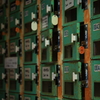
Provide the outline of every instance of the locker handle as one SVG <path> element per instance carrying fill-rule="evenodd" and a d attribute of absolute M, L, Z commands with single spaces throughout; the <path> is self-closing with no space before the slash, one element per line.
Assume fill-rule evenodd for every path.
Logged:
<path fill-rule="evenodd" d="M 51 6 L 47 5 L 46 6 L 46 11 L 47 13 L 51 12 Z"/>
<path fill-rule="evenodd" d="M 2 79 L 5 79 L 6 76 L 3 72 L 2 75 Z"/>
<path fill-rule="evenodd" d="M 53 72 L 52 73 L 52 81 L 55 80 L 55 79 L 57 75 Z"/>
<path fill-rule="evenodd" d="M 77 35 L 75 34 L 71 34 L 71 43 L 75 42 L 76 40 L 77 42 Z"/>
<path fill-rule="evenodd" d="M 32 73 L 32 80 L 35 80 L 36 78 L 36 74 L 34 73 Z"/>
<path fill-rule="evenodd" d="M 74 81 L 78 79 L 78 75 L 77 74 L 76 75 L 74 71 L 73 74 L 73 82 L 76 82 Z"/>

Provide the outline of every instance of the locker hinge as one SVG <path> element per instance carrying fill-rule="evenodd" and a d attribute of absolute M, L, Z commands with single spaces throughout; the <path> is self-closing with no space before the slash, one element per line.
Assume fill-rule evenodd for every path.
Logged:
<path fill-rule="evenodd" d="M 85 63 L 84 66 L 84 70 L 82 70 L 83 72 L 84 77 L 83 75 L 82 78 L 83 76 L 82 81 L 82 87 L 87 88 L 88 88 L 88 63 Z"/>
<path fill-rule="evenodd" d="M 82 9 L 86 10 L 87 8 L 88 10 L 88 0 L 82 0 Z"/>

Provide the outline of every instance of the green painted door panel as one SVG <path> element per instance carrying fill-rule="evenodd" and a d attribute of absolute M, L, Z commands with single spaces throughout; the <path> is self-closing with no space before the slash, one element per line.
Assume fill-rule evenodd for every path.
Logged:
<path fill-rule="evenodd" d="M 25 71 L 24 75 L 25 81 L 24 80 L 25 84 L 24 87 L 25 85 L 24 89 L 24 93 L 32 94 L 36 94 L 37 92 L 37 66 L 35 65 L 25 65 L 24 68 L 24 73 Z"/>
<path fill-rule="evenodd" d="M 5 42 L 0 42 L 0 66 L 3 66 L 4 65 L 4 61 L 6 49 L 5 46 Z"/>
<path fill-rule="evenodd" d="M 9 89 L 10 92 L 20 92 L 20 84 L 18 79 L 16 79 L 17 77 L 18 74 L 19 76 L 19 67 L 16 69 L 9 69 L 10 78 Z"/>
<path fill-rule="evenodd" d="M 20 12 L 16 12 L 16 13 L 10 15 L 10 38 L 12 39 L 18 37 L 19 37 L 20 33 L 18 33 L 17 34 L 16 29 L 17 27 L 21 28 L 19 27 L 20 23 Z"/>
<path fill-rule="evenodd" d="M 58 98 L 56 97 L 50 97 L 46 96 L 48 97 L 44 96 L 41 96 L 41 100 L 58 100 Z"/>
<path fill-rule="evenodd" d="M 4 67 L 0 67 L 0 91 L 1 91 L 5 90 L 6 86 L 5 81 L 3 78 L 3 74 L 5 74 L 5 70 Z"/>
<path fill-rule="evenodd" d="M 53 26 L 51 22 L 51 18 L 53 14 L 54 16 L 54 12 L 53 11 L 47 12 L 47 5 L 49 7 L 53 7 L 50 9 L 54 9 L 54 0 L 42 0 L 41 3 L 41 18 L 42 16 L 41 21 L 41 30 L 43 31 L 48 29 L 53 28 Z"/>
<path fill-rule="evenodd" d="M 63 82 L 63 94 L 64 92 L 63 97 L 71 99 L 81 100 L 82 98 L 81 82 L 79 79 L 79 78 L 81 74 L 81 64 L 82 63 L 78 62 L 73 63 L 75 62 L 71 63 L 64 63 L 63 66 L 63 73 L 64 77 L 62 78 L 64 79 Z"/>
<path fill-rule="evenodd" d="M 0 91 L 0 100 L 6 99 L 5 98 L 5 93 L 2 91 Z"/>
<path fill-rule="evenodd" d="M 100 0 L 91 0 L 91 4 L 90 2 L 91 6 L 91 19 L 95 19 L 100 17 L 100 5 L 99 7 L 100 3 Z"/>
<path fill-rule="evenodd" d="M 57 87 L 55 78 L 57 77 L 54 77 L 53 79 L 53 75 L 57 75 L 56 68 L 58 66 L 51 64 L 42 64 L 41 67 L 41 94 L 43 95 L 56 96 L 57 96 Z"/>
<path fill-rule="evenodd" d="M 27 7 L 32 6 L 37 3 L 37 0 L 24 0 L 25 4 L 24 3 L 24 7 Z"/>
<path fill-rule="evenodd" d="M 24 94 L 24 100 L 36 100 L 36 96 L 34 95 L 32 95 Z"/>
<path fill-rule="evenodd" d="M 9 100 L 19 100 L 19 94 L 17 93 L 9 93 Z"/>
<path fill-rule="evenodd" d="M 10 40 L 10 57 L 17 57 L 18 59 L 18 66 L 20 62 L 19 53 L 19 40 L 17 39 L 13 39 L 15 40 Z"/>
<path fill-rule="evenodd" d="M 32 22 L 37 20 L 37 5 L 34 5 L 29 7 L 25 9 L 24 10 L 24 17 L 25 31 L 25 35 L 29 35 L 33 33 L 36 33 L 36 31 L 32 31 L 31 26 L 31 24 Z"/>
<path fill-rule="evenodd" d="M 10 14 L 11 14 L 20 10 L 20 4 L 18 7 L 16 4 L 16 0 L 10 0 Z"/>
<path fill-rule="evenodd" d="M 78 51 L 79 45 L 80 47 L 80 43 L 78 39 L 79 37 L 80 39 L 80 24 L 78 23 L 71 25 L 67 27 L 64 27 L 63 30 L 63 57 L 64 61 L 68 61 L 79 60 L 80 59 L 80 55 Z M 75 36 L 75 40 L 74 38 Z"/>
<path fill-rule="evenodd" d="M 93 20 L 91 23 L 91 58 L 94 59 L 99 59 L 100 57 L 100 19 L 96 19 L 98 20 Z"/>
<path fill-rule="evenodd" d="M 91 72 L 92 77 L 91 75 L 92 83 L 92 91 L 91 89 L 92 93 L 92 99 L 95 100 L 100 100 L 100 60 L 92 60 L 91 62 L 91 66 L 92 70 L 91 68 L 92 74 Z"/>
<path fill-rule="evenodd" d="M 71 2 L 66 0 L 63 0 L 63 10 L 62 8 L 63 12 L 62 10 L 63 14 L 63 26 L 70 25 L 68 24 L 73 24 L 73 22 L 83 22 L 84 20 L 84 10 L 82 8 L 82 3 L 80 4 L 76 3 L 79 1 L 73 0 L 74 1 L 71 0 Z M 69 6 L 69 4 L 70 4 L 70 5 Z"/>
<path fill-rule="evenodd" d="M 25 40 L 24 45 L 25 45 L 24 52 L 25 50 L 24 54 L 25 52 L 24 63 L 26 64 L 30 64 L 37 63 L 37 55 L 36 51 L 37 47 L 36 40 L 36 35 L 29 35 L 31 36 L 24 37 L 24 42 Z"/>
<path fill-rule="evenodd" d="M 46 31 L 45 31 L 41 33 L 41 61 L 42 63 L 55 62 L 57 61 L 57 49 L 56 49 L 58 41 L 57 43 L 58 39 L 58 37 L 56 32 L 55 32 L 51 29 Z"/>

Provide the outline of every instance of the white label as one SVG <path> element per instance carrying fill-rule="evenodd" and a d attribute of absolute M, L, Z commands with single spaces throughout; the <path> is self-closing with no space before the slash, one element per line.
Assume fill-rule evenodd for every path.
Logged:
<path fill-rule="evenodd" d="M 10 52 L 15 52 L 15 42 L 11 43 L 10 44 Z"/>
<path fill-rule="evenodd" d="M 94 71 L 96 72 L 100 72 L 100 65 L 94 65 Z"/>
<path fill-rule="evenodd" d="M 25 97 L 24 100 L 32 100 L 28 97 Z"/>
<path fill-rule="evenodd" d="M 65 66 L 64 69 L 64 73 L 69 73 L 69 66 Z"/>
<path fill-rule="evenodd" d="M 50 79 L 50 67 L 43 67 L 42 70 L 42 78 L 45 79 Z"/>
<path fill-rule="evenodd" d="M 10 100 L 15 100 L 15 96 L 11 95 L 10 96 Z"/>
<path fill-rule="evenodd" d="M 74 6 L 74 0 L 65 0 L 65 10 L 66 10 Z"/>
<path fill-rule="evenodd" d="M 31 39 L 25 39 L 25 50 L 30 50 L 31 49 L 31 45 L 30 45 L 31 43 Z"/>
<path fill-rule="evenodd" d="M 31 0 L 25 0 L 25 5 L 27 5 L 31 3 L 33 1 Z"/>
<path fill-rule="evenodd" d="M 31 75 L 31 69 L 29 68 L 25 68 L 25 79 L 30 79 L 31 78 L 30 73 Z"/>
<path fill-rule="evenodd" d="M 28 13 L 30 12 L 26 11 L 25 12 L 25 16 L 26 18 L 29 14 Z"/>
<path fill-rule="evenodd" d="M 5 68 L 8 69 L 12 68 L 16 69 L 18 65 L 16 64 L 18 63 L 17 60 L 19 58 L 15 57 L 7 57 L 9 58 L 5 58 Z"/>
<path fill-rule="evenodd" d="M 10 69 L 10 79 L 15 79 L 15 69 Z"/>
<path fill-rule="evenodd" d="M 46 16 L 42 18 L 42 29 L 48 27 L 48 16 Z"/>
<path fill-rule="evenodd" d="M 46 99 L 41 99 L 44 100 L 48 100 Z"/>
<path fill-rule="evenodd" d="M 64 37 L 68 37 L 68 30 L 67 30 L 65 31 L 64 32 Z"/>
<path fill-rule="evenodd" d="M 2 54 L 2 45 L 0 45 L 0 54 Z"/>
<path fill-rule="evenodd" d="M 100 30 L 100 23 L 97 23 L 93 25 L 93 31 L 95 31 Z"/>

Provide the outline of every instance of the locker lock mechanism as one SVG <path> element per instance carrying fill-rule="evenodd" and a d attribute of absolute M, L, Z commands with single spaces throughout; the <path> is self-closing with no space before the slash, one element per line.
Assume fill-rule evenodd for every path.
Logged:
<path fill-rule="evenodd" d="M 76 75 L 74 71 L 73 74 L 73 82 L 76 82 L 74 81 L 78 79 L 78 75 L 77 74 Z"/>
<path fill-rule="evenodd" d="M 34 73 L 32 73 L 32 80 L 35 80 L 37 75 Z"/>
<path fill-rule="evenodd" d="M 5 27 L 5 26 L 2 22 L 1 24 L 1 29 L 4 29 Z"/>
<path fill-rule="evenodd" d="M 71 43 L 78 41 L 77 40 L 77 34 L 71 34 Z"/>
<path fill-rule="evenodd" d="M 6 74 L 2 73 L 2 79 L 5 79 L 6 78 Z"/>
<path fill-rule="evenodd" d="M 56 68 L 56 73 L 52 72 L 52 81 L 56 80 L 55 81 L 56 85 L 59 86 L 60 86 L 60 65 L 57 65 Z"/>
<path fill-rule="evenodd" d="M 53 15 L 52 18 L 52 23 L 53 25 L 57 25 L 58 23 L 58 16 L 57 15 Z"/>
<path fill-rule="evenodd" d="M 37 29 L 37 22 L 35 21 L 34 20 L 31 24 L 31 29 L 34 31 L 38 30 Z"/>
<path fill-rule="evenodd" d="M 51 6 L 47 5 L 46 6 L 46 11 L 47 13 L 51 12 Z"/>
<path fill-rule="evenodd" d="M 50 44 L 50 40 L 49 40 L 45 38 L 45 47 L 49 46 Z"/>
<path fill-rule="evenodd" d="M 15 75 L 15 80 L 18 80 L 21 85 L 22 81 L 22 69 L 23 68 L 19 67 L 19 75 L 17 72 Z"/>

